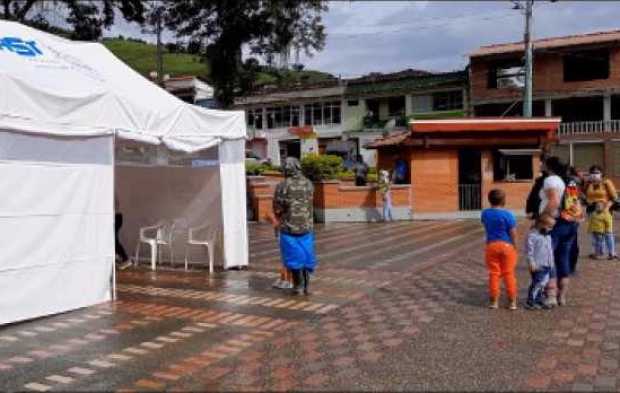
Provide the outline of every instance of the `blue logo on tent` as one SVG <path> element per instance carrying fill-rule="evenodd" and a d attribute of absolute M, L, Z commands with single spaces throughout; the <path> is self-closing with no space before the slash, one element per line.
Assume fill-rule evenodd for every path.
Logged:
<path fill-rule="evenodd" d="M 7 50 L 21 56 L 28 57 L 34 57 L 44 54 L 37 46 L 36 41 L 25 41 L 20 38 L 16 37 L 2 37 L 0 40 L 0 51 Z"/>

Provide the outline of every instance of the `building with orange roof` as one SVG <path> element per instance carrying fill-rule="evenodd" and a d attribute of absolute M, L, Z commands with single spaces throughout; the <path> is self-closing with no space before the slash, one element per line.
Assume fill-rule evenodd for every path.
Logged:
<path fill-rule="evenodd" d="M 411 211 L 413 219 L 461 218 L 476 217 L 481 209 L 488 207 L 486 195 L 493 188 L 503 189 L 507 195 L 507 207 L 521 216 L 524 212 L 526 199 L 534 180 L 538 176 L 541 156 L 556 141 L 560 118 L 471 118 L 436 120 L 411 120 L 409 131 L 379 139 L 367 147 L 378 150 L 378 169 L 393 170 L 395 161 L 399 158 L 408 162 L 409 171 Z"/>

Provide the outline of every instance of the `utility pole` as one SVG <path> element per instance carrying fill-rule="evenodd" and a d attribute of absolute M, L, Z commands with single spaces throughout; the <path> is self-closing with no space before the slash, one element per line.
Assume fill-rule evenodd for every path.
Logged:
<path fill-rule="evenodd" d="M 524 35 L 525 55 L 525 79 L 523 97 L 523 116 L 527 118 L 532 116 L 532 89 L 533 67 L 533 46 L 531 36 L 533 0 L 526 0 L 525 11 L 525 31 Z"/>
<path fill-rule="evenodd" d="M 155 27 L 157 40 L 156 43 L 156 55 L 157 75 L 157 79 L 158 85 L 163 87 L 163 54 L 161 38 L 162 32 L 162 7 L 158 5 L 158 7 L 155 12 L 156 12 L 156 25 Z"/>

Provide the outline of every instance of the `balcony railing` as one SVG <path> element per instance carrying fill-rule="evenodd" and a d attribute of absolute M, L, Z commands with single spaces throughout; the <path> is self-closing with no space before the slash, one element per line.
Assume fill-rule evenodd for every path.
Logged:
<path fill-rule="evenodd" d="M 571 136 L 595 134 L 610 133 L 620 133 L 620 120 L 612 120 L 606 121 L 600 120 L 602 121 L 591 121 L 573 122 L 561 123 L 558 135 L 561 136 Z"/>

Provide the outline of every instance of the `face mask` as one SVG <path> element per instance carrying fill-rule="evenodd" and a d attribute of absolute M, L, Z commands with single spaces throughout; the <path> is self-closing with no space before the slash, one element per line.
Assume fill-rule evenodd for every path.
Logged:
<path fill-rule="evenodd" d="M 540 228 L 539 230 L 540 234 L 544 235 L 548 235 L 551 231 L 549 229 L 545 228 Z"/>
<path fill-rule="evenodd" d="M 592 181 L 597 181 L 597 182 L 602 180 L 602 175 L 599 173 L 594 173 L 596 174 L 591 174 L 590 177 Z"/>

